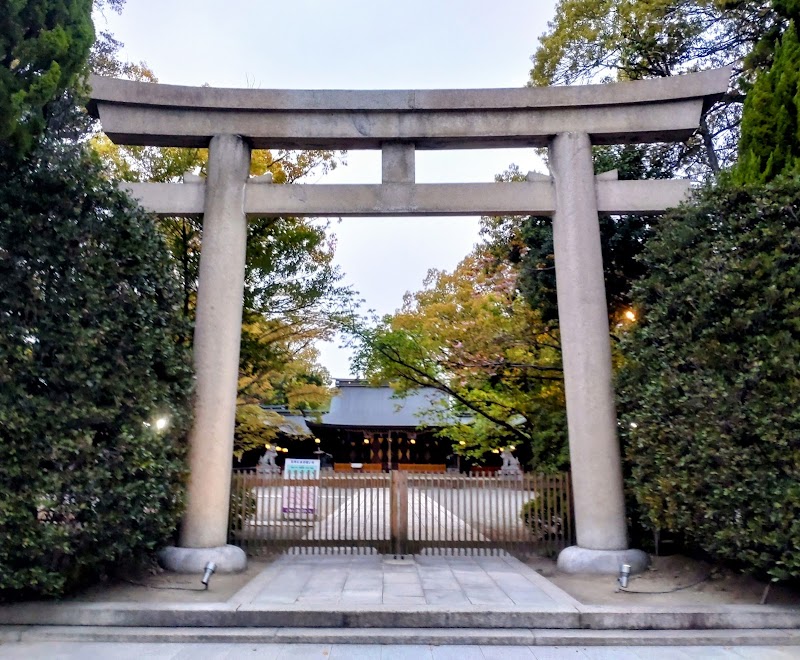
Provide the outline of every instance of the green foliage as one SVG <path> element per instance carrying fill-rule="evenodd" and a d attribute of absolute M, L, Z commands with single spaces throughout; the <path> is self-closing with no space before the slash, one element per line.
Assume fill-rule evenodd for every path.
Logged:
<path fill-rule="evenodd" d="M 739 151 L 739 162 L 733 172 L 734 179 L 741 183 L 766 183 L 782 173 L 800 172 L 800 41 L 795 23 L 790 23 L 776 47 L 771 68 L 758 77 L 745 102 Z"/>
<path fill-rule="evenodd" d="M 229 526 L 230 530 L 241 530 L 254 519 L 258 508 L 258 502 L 254 487 L 244 489 L 232 490 L 231 494 L 229 510 Z"/>
<path fill-rule="evenodd" d="M 794 21 L 800 20 L 800 0 L 772 0 L 772 4 L 775 11 L 782 16 Z"/>
<path fill-rule="evenodd" d="M 45 128 L 49 105 L 73 85 L 82 71 L 94 39 L 94 31 L 91 18 L 92 0 L 5 0 L 0 6 L 0 144 L 8 148 L 5 157 L 24 155 L 31 149 L 35 139 L 41 135 Z"/>
<path fill-rule="evenodd" d="M 529 500 L 522 505 L 519 516 L 536 541 L 549 541 L 556 540 L 564 531 L 565 522 L 562 517 L 552 511 L 566 511 L 569 507 L 569 502 L 566 493 L 558 493 L 554 491 L 548 494 L 550 498 L 546 504 L 541 500 L 543 493 L 538 494 L 536 498 Z M 561 501 L 557 502 L 554 498 L 560 496 Z"/>
<path fill-rule="evenodd" d="M 679 150 L 681 167 L 701 179 L 735 161 L 742 102 L 753 72 L 770 66 L 774 41 L 786 26 L 785 15 L 776 10 L 768 0 L 560 0 L 546 33 L 540 37 L 531 72 L 530 85 L 542 85 L 608 82 L 672 76 L 677 74 L 729 65 L 733 65 L 732 90 L 703 114 L 699 133 Z"/>
<path fill-rule="evenodd" d="M 182 510 L 185 435 L 192 377 L 186 347 L 175 341 L 183 332 L 171 262 L 152 218 L 102 176 L 97 159 L 75 140 L 58 140 L 50 134 L 17 168 L 6 164 L 0 188 L 0 524 L 0 597 L 57 596 L 101 575 L 117 563 L 138 557 L 169 542 Z M 154 424 L 161 417 L 169 421 L 164 429 Z"/>
<path fill-rule="evenodd" d="M 538 310 L 544 322 L 556 328 L 558 319 L 552 221 L 550 217 L 530 216 L 522 219 L 513 217 L 484 218 L 482 232 L 486 238 L 493 254 L 500 260 L 509 260 L 519 268 L 519 288 L 531 308 Z M 606 293 L 610 323 L 615 326 L 624 311 L 630 307 L 630 284 L 644 274 L 644 267 L 637 259 L 650 232 L 652 218 L 644 216 L 620 216 L 600 215 L 600 227 Z M 675 164 L 671 149 L 632 145 L 594 147 L 593 152 L 594 167 L 596 174 L 616 169 L 621 180 L 671 178 Z M 514 171 L 497 178 L 502 180 L 514 179 Z"/>
<path fill-rule="evenodd" d="M 261 449 L 274 442 L 278 435 L 280 424 L 285 421 L 282 416 L 272 411 L 263 410 L 258 404 L 242 404 L 237 406 L 234 433 L 234 448 L 233 455 L 239 461 L 248 450 Z"/>
<path fill-rule="evenodd" d="M 556 8 L 556 16 L 548 25 L 549 31 L 540 38 L 540 46 L 535 56 L 531 77 L 534 84 L 551 84 L 555 82 L 570 82 L 598 74 L 602 68 L 606 74 L 615 72 L 620 79 L 670 76 L 685 68 L 699 56 L 710 38 L 708 24 L 716 7 L 710 0 L 583 0 L 560 0 Z"/>
<path fill-rule="evenodd" d="M 288 420 L 276 411 L 262 408 L 260 404 L 250 403 L 241 403 L 237 404 L 234 434 L 234 448 L 233 455 L 236 460 L 241 461 L 245 453 L 254 450 L 264 450 L 280 444 L 284 449 L 296 439 L 309 436 L 308 430 L 293 422 Z"/>
<path fill-rule="evenodd" d="M 340 284 L 343 275 L 333 261 L 335 245 L 326 224 L 314 219 L 291 217 L 255 217 L 248 220 L 248 228 L 243 321 L 240 357 L 240 396 L 248 399 L 309 409 L 326 404 L 330 397 L 326 386 L 329 376 L 318 364 L 314 342 L 333 338 L 343 319 L 348 318 L 355 303 L 353 290 Z M 208 154 L 206 149 L 122 147 L 113 144 L 103 134 L 92 138 L 92 146 L 101 158 L 110 177 L 120 181 L 179 182 L 186 172 L 205 174 Z M 175 261 L 175 269 L 183 295 L 183 313 L 193 319 L 199 269 L 202 222 L 196 218 L 160 218 L 159 224 Z M 312 173 L 324 173 L 335 168 L 343 157 L 343 153 L 324 150 L 298 152 L 254 150 L 251 157 L 251 174 L 258 176 L 271 172 L 275 186 L 289 184 Z M 123 68 L 112 51 L 92 63 L 102 71 L 155 82 L 155 75 L 144 64 Z"/>
<path fill-rule="evenodd" d="M 626 359 L 619 375 L 620 422 L 631 477 L 629 485 L 650 528 L 678 533 L 710 554 L 779 580 L 800 577 L 800 407 L 800 295 L 800 178 L 781 178 L 764 187 L 739 187 L 729 184 L 703 190 L 693 203 L 663 218 L 642 257 L 649 274 L 634 290 L 641 319 L 621 344 Z"/>
<path fill-rule="evenodd" d="M 510 446 L 517 447 L 523 460 L 539 471 L 561 469 L 567 459 L 563 388 L 558 340 L 518 294 L 516 270 L 508 264 L 497 264 L 479 247 L 459 264 L 453 273 L 431 271 L 424 290 L 406 296 L 403 309 L 371 328 L 359 330 L 360 344 L 354 363 L 357 370 L 378 381 L 391 381 L 401 394 L 420 387 L 433 387 L 444 394 L 437 408 L 441 417 L 424 420 L 445 427 L 438 435 L 449 439 L 458 453 L 481 461 L 487 452 Z M 475 416 L 470 424 L 453 424 L 463 412 Z"/>
<path fill-rule="evenodd" d="M 334 246 L 325 224 L 313 219 L 290 217 L 257 217 L 249 219 L 244 300 L 245 315 L 248 322 L 256 315 L 272 321 L 276 319 L 300 329 L 299 334 L 306 334 L 313 325 L 320 335 L 332 334 L 335 323 L 329 319 L 344 314 L 351 304 L 352 291 L 339 285 L 343 275 L 333 263 Z M 205 173 L 208 154 L 206 149 L 135 147 L 119 147 L 102 135 L 93 137 L 92 146 L 104 162 L 108 175 L 116 181 L 180 182 L 185 172 Z M 193 317 L 199 267 L 202 222 L 199 218 L 160 218 L 159 226 L 176 261 L 176 273 L 181 281 L 184 314 Z M 342 154 L 329 151 L 294 152 L 255 150 L 251 159 L 251 174 L 260 176 L 270 171 L 276 184 L 288 184 L 313 172 L 326 172 L 336 167 Z M 155 81 L 155 76 L 144 66 L 147 81 Z M 242 354 L 255 353 L 258 347 L 251 351 L 245 346 Z M 243 364 L 244 369 L 254 366 Z"/>

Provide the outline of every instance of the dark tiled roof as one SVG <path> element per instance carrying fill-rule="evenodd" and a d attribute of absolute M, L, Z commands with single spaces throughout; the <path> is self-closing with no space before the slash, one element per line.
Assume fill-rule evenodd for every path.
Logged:
<path fill-rule="evenodd" d="M 281 426 L 280 430 L 290 435 L 313 435 L 313 427 L 386 428 L 416 428 L 422 426 L 441 426 L 449 422 L 434 411 L 444 408 L 445 395 L 433 388 L 420 388 L 398 397 L 390 386 L 370 386 L 366 381 L 355 379 L 340 379 L 335 382 L 338 391 L 332 400 L 329 412 L 304 416 L 290 411 L 284 406 L 263 406 L 280 414 L 290 423 Z M 471 415 L 453 417 L 449 423 L 472 422 Z"/>
<path fill-rule="evenodd" d="M 336 384 L 339 392 L 331 401 L 330 412 L 321 416 L 321 424 L 325 426 L 414 428 L 423 425 L 439 426 L 443 423 L 437 416 L 429 414 L 430 408 L 441 408 L 444 394 L 432 388 L 420 388 L 402 397 L 396 396 L 391 386 L 370 386 L 359 380 L 338 380 Z"/>

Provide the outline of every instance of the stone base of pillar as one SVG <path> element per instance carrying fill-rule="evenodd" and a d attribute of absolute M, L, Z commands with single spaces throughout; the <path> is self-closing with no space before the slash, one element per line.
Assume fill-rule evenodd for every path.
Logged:
<path fill-rule="evenodd" d="M 570 546 L 561 551 L 557 560 L 557 569 L 563 572 L 575 574 L 582 573 L 618 575 L 622 564 L 630 565 L 632 574 L 640 573 L 647 569 L 650 563 L 649 555 L 645 552 L 637 549 L 617 550 L 598 550 L 582 548 L 578 546 Z"/>
<path fill-rule="evenodd" d="M 247 568 L 247 555 L 240 547 L 229 545 L 216 547 L 202 548 L 193 548 L 169 546 L 159 551 L 158 556 L 159 562 L 164 569 L 177 573 L 196 574 L 203 574 L 207 562 L 215 562 L 217 573 L 239 573 Z"/>

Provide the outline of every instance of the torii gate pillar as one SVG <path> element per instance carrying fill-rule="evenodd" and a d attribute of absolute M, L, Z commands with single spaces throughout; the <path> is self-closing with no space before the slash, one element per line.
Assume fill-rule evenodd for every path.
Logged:
<path fill-rule="evenodd" d="M 648 555 L 642 551 L 628 548 L 620 451 L 618 442 L 609 332 L 596 192 L 590 137 L 584 133 L 561 133 L 550 143 L 550 161 L 556 196 L 553 232 L 559 323 L 562 349 L 577 540 L 578 545 L 565 549 L 558 557 L 558 569 L 568 572 L 616 573 L 621 564 L 630 564 L 634 573 L 645 569 L 648 563 Z"/>
<path fill-rule="evenodd" d="M 219 134 L 211 139 L 209 147 L 208 176 L 205 189 L 205 207 L 194 337 L 194 359 L 196 382 L 193 425 L 189 438 L 189 476 L 186 508 L 180 532 L 180 547 L 168 547 L 161 554 L 161 562 L 170 570 L 187 573 L 201 573 L 208 561 L 214 561 L 219 572 L 236 572 L 246 569 L 247 556 L 241 548 L 227 544 L 232 455 L 238 381 L 247 233 L 247 219 L 244 212 L 245 188 L 250 170 L 250 148 L 240 136 Z"/>

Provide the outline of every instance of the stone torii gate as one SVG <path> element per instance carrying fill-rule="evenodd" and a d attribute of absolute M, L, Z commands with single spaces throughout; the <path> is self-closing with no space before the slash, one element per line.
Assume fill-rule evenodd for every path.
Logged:
<path fill-rule="evenodd" d="M 248 215 L 296 216 L 552 215 L 577 541 L 558 556 L 561 570 L 616 573 L 621 563 L 631 564 L 634 571 L 646 567 L 647 555 L 628 548 L 598 213 L 655 214 L 678 204 L 688 193 L 688 181 L 618 181 L 612 176 L 593 174 L 591 145 L 677 141 L 687 139 L 698 127 L 702 111 L 728 89 L 728 68 L 670 78 L 591 86 L 505 89 L 399 91 L 310 91 L 194 88 L 93 77 L 90 111 L 99 118 L 106 133 L 117 144 L 209 148 L 208 178 L 176 184 L 131 184 L 130 190 L 148 210 L 163 216 L 203 215 L 203 231 L 194 343 L 196 377 L 195 416 L 190 441 L 187 505 L 178 548 L 167 549 L 162 558 L 172 570 L 200 571 L 209 559 L 225 572 L 243 569 L 247 561 L 240 548 L 226 546 Z M 383 183 L 375 185 L 267 185 L 269 178 L 249 179 L 250 150 L 254 148 L 289 149 L 381 149 Z M 415 184 L 415 149 L 549 147 L 551 176 L 532 176 L 523 183 Z"/>

